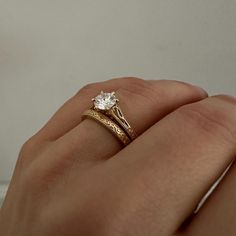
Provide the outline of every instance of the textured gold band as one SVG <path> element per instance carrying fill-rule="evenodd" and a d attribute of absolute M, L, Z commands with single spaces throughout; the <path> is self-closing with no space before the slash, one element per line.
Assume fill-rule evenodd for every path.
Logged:
<path fill-rule="evenodd" d="M 125 146 L 129 144 L 131 141 L 127 135 L 118 125 L 105 115 L 100 112 L 97 111 L 92 109 L 89 109 L 84 112 L 82 116 L 82 119 L 89 118 L 93 119 L 104 126 L 105 127 L 115 135 Z"/>

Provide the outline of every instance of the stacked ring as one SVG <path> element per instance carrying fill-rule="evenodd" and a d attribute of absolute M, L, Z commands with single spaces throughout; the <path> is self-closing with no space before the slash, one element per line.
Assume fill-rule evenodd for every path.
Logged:
<path fill-rule="evenodd" d="M 127 120 L 126 120 L 122 111 L 118 104 L 119 100 L 115 97 L 115 92 L 108 93 L 104 93 L 102 90 L 101 93 L 94 98 L 92 100 L 94 104 L 93 108 L 88 110 L 84 112 L 83 117 L 83 119 L 87 117 L 87 118 L 91 118 L 95 120 L 104 126 L 109 130 L 125 145 L 127 145 L 137 137 L 136 133 Z"/>

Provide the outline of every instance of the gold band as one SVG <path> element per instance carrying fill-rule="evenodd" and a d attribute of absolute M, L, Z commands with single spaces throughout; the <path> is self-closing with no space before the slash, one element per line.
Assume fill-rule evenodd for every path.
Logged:
<path fill-rule="evenodd" d="M 92 109 L 89 109 L 84 112 L 81 119 L 90 118 L 96 121 L 101 124 L 114 134 L 125 146 L 129 144 L 131 141 L 125 132 L 114 122 L 109 118 L 100 112 L 97 111 Z"/>
<path fill-rule="evenodd" d="M 135 132 L 132 128 L 131 126 L 125 118 L 122 112 L 120 107 L 116 104 L 109 110 L 104 113 L 116 121 L 124 130 L 128 135 L 131 140 L 135 140 L 133 139 L 137 138 L 137 134 Z"/>

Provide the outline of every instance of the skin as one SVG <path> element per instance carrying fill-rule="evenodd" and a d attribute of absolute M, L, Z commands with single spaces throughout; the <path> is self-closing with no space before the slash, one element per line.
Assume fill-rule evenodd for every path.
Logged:
<path fill-rule="evenodd" d="M 20 153 L 7 195 L 0 212 L 0 235 L 9 236 L 65 236 L 85 235 L 108 236 L 175 236 L 197 236 L 201 235 L 232 236 L 236 234 L 236 167 L 234 163 L 221 183 L 197 214 L 192 214 L 202 197 L 236 156 L 236 98 L 224 95 L 209 97 L 204 90 L 186 83 L 175 81 L 147 81 L 136 78 L 120 78 L 104 82 L 87 85 L 61 107 L 43 128 L 24 144 Z M 114 136 L 102 126 L 90 119 L 81 120 L 81 114 L 91 106 L 91 98 L 97 95 L 101 90 L 109 92 L 115 91 L 120 101 L 120 105 L 127 119 L 135 129 L 139 137 L 124 149 Z"/>

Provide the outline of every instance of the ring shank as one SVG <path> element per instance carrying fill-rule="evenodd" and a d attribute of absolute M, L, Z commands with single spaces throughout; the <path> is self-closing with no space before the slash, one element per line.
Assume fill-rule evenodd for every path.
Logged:
<path fill-rule="evenodd" d="M 114 105 L 108 112 L 107 110 L 107 115 L 111 117 L 111 119 L 114 119 L 125 131 L 128 135 L 131 140 L 133 140 L 138 137 L 137 136 L 136 132 L 133 130 L 131 126 L 125 118 L 122 112 L 120 107 L 118 105 Z"/>

